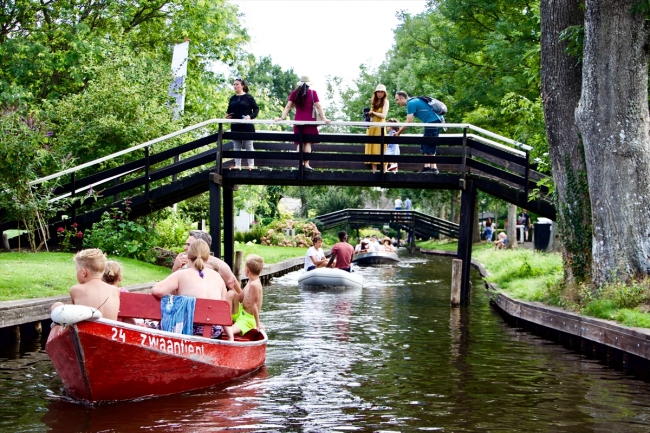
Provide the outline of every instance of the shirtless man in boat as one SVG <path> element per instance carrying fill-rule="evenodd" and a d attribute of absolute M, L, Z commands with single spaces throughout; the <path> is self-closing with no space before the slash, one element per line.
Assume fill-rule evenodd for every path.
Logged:
<path fill-rule="evenodd" d="M 244 289 L 238 305 L 238 309 L 237 313 L 232 315 L 233 322 L 232 331 L 232 335 L 228 334 L 230 340 L 234 340 L 234 335 L 244 335 L 252 329 L 263 330 L 259 317 L 263 301 L 263 294 L 262 285 L 259 277 L 262 271 L 264 264 L 262 257 L 253 254 L 246 257 L 245 273 L 249 280 Z"/>
<path fill-rule="evenodd" d="M 87 306 L 98 309 L 102 313 L 102 317 L 108 319 L 117 320 L 120 300 L 119 295 L 119 289 L 112 285 L 105 283 L 102 279 L 106 263 L 106 259 L 102 251 L 98 249 L 86 249 L 77 253 L 74 257 L 76 272 L 76 278 L 79 283 L 70 288 L 70 296 L 73 304 Z M 51 311 L 64 304 L 60 302 L 56 302 L 51 307 Z"/>

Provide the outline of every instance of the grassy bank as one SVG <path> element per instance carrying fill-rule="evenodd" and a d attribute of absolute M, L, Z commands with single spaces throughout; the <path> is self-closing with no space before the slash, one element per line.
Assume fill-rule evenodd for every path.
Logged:
<path fill-rule="evenodd" d="M 474 252 L 473 257 L 485 266 L 490 275 L 485 279 L 498 285 L 499 289 L 515 299 L 541 302 L 549 305 L 558 306 L 588 316 L 617 321 L 627 326 L 650 328 L 650 280 L 629 282 L 628 284 L 616 283 L 598 290 L 582 285 L 567 287 L 562 284 L 563 276 L 562 257 L 558 254 L 547 254 L 524 249 L 512 250 L 504 250 L 482 249 Z"/>
<path fill-rule="evenodd" d="M 0 256 L 0 301 L 54 296 L 67 294 L 70 287 L 77 283 L 75 273 L 72 253 L 11 253 L 2 252 Z M 123 286 L 162 280 L 169 274 L 169 269 L 131 259 L 110 257 L 119 262 L 123 269 Z"/>
<path fill-rule="evenodd" d="M 17 252 L 1 252 L 0 257 L 0 301 L 56 296 L 68 294 L 69 288 L 76 283 L 73 258 L 73 253 L 57 253 L 43 252 L 39 253 Z M 109 257 L 122 265 L 124 278 L 123 286 L 159 281 L 167 277 L 170 272 L 169 268 L 153 265 L 133 259 L 117 257 Z M 237 244 L 234 249 L 243 251 L 244 258 L 249 254 L 257 254 L 264 258 L 265 263 L 276 263 L 287 259 L 304 256 L 306 249 L 302 248 L 279 247 L 265 246 L 253 244 Z"/>

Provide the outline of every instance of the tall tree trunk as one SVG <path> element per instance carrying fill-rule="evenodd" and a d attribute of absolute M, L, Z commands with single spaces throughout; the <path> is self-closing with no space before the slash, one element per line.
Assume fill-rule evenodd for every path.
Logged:
<path fill-rule="evenodd" d="M 585 31 L 581 98 L 576 114 L 576 120 L 583 137 L 593 217 L 593 280 L 597 288 L 614 279 L 627 280 L 631 277 L 648 273 L 650 248 L 650 147 L 648 105 L 648 23 L 642 14 L 633 14 L 632 9 L 639 0 L 587 0 L 585 4 Z"/>
<path fill-rule="evenodd" d="M 560 41 L 560 33 L 569 27 L 584 24 L 584 14 L 578 1 L 552 0 L 545 0 L 540 3 L 541 33 L 541 82 L 547 138 L 555 188 L 557 219 L 561 236 L 565 280 L 568 284 L 589 280 L 592 260 L 591 208 L 583 147 L 575 120 L 575 110 L 580 99 L 582 66 L 578 59 L 566 53 L 567 43 Z"/>

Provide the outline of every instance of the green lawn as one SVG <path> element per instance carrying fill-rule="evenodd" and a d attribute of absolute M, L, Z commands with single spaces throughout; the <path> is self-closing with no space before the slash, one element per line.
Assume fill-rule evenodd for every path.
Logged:
<path fill-rule="evenodd" d="M 1 252 L 0 257 L 0 301 L 65 295 L 73 284 L 77 284 L 72 253 L 63 253 L 43 252 L 37 253 L 19 252 Z M 123 286 L 162 280 L 171 272 L 168 268 L 157 266 L 132 259 L 110 257 L 110 259 L 118 261 L 123 269 Z"/>
<path fill-rule="evenodd" d="M 76 280 L 72 253 L 41 252 L 37 253 L 21 252 L 0 252 L 0 301 L 45 297 L 63 295 L 67 294 L 70 287 L 77 283 Z M 108 257 L 121 263 L 123 271 L 123 285 L 127 286 L 142 283 L 159 281 L 167 277 L 170 272 L 169 268 L 157 266 L 132 259 L 117 257 Z M 244 259 L 249 254 L 257 254 L 264 258 L 265 263 L 276 263 L 290 258 L 303 257 L 307 250 L 303 248 L 279 247 L 265 246 L 254 244 L 236 244 L 234 249 L 243 251 Z"/>

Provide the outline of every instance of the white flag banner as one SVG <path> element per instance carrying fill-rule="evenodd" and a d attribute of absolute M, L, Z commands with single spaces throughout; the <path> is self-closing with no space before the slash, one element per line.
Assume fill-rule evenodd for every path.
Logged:
<path fill-rule="evenodd" d="M 189 50 L 189 40 L 174 46 L 171 69 L 174 77 L 173 81 L 170 85 L 169 90 L 169 94 L 176 102 L 173 108 L 174 118 L 178 118 L 180 114 L 184 109 L 185 95 L 185 78 L 187 74 L 187 66 Z"/>

